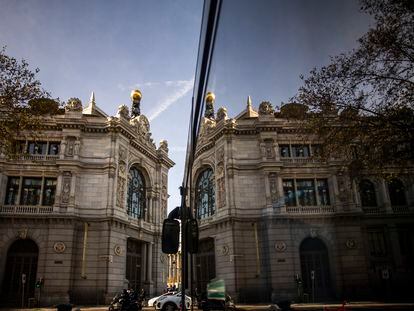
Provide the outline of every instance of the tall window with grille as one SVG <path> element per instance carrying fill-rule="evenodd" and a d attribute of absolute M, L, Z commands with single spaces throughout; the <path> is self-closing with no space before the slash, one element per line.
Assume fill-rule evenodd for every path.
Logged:
<path fill-rule="evenodd" d="M 145 181 L 143 176 L 141 172 L 136 168 L 132 167 L 129 173 L 128 184 L 127 207 L 127 214 L 133 218 L 139 219 L 140 218 L 144 218 L 145 214 L 145 202 L 146 198 L 145 189 Z"/>
<path fill-rule="evenodd" d="M 214 215 L 215 211 L 215 192 L 214 173 L 210 168 L 203 171 L 199 176 L 197 180 L 196 187 L 196 199 L 197 215 L 199 219 L 206 218 Z"/>
<path fill-rule="evenodd" d="M 364 207 L 375 207 L 377 206 L 376 193 L 374 185 L 370 180 L 366 179 L 365 179 L 360 182 L 359 187 L 360 192 L 361 204 Z"/>

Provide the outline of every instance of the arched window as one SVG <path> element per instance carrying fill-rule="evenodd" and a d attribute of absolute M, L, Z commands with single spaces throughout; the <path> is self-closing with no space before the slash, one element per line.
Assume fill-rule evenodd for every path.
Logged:
<path fill-rule="evenodd" d="M 128 215 L 134 218 L 144 218 L 145 214 L 145 202 L 146 198 L 145 191 L 145 182 L 142 174 L 137 168 L 133 167 L 129 171 L 128 186 L 127 207 L 127 211 Z"/>
<path fill-rule="evenodd" d="M 388 184 L 388 188 L 391 204 L 393 206 L 401 206 L 406 205 L 405 189 L 403 183 L 398 179 L 392 179 Z"/>
<path fill-rule="evenodd" d="M 360 191 L 361 205 L 364 207 L 372 207 L 377 206 L 376 195 L 374 184 L 370 181 L 366 179 L 365 179 L 360 182 L 359 187 Z"/>
<path fill-rule="evenodd" d="M 200 175 L 197 180 L 196 187 L 196 199 L 197 217 L 200 219 L 209 217 L 215 213 L 215 192 L 214 175 L 212 169 L 205 169 Z"/>

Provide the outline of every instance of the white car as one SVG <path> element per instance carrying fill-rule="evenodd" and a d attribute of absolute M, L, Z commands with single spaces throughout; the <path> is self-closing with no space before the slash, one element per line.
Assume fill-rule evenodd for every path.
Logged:
<path fill-rule="evenodd" d="M 163 294 L 159 296 L 157 296 L 152 298 L 147 301 L 147 305 L 150 307 L 153 307 L 158 299 L 164 296 L 167 296 L 176 294 L 176 292 L 168 292 Z"/>
<path fill-rule="evenodd" d="M 161 296 L 160 298 L 156 300 L 155 305 L 155 310 L 170 311 L 180 310 L 181 300 L 181 293 L 177 293 L 177 294 Z M 191 297 L 190 297 L 186 295 L 185 298 L 185 302 L 187 310 L 188 309 L 190 309 L 191 303 Z"/>

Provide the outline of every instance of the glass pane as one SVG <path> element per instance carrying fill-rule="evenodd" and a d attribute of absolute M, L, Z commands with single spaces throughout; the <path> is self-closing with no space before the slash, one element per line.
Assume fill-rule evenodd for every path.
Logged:
<path fill-rule="evenodd" d="M 326 179 L 318 179 L 317 182 L 318 198 L 320 206 L 321 205 L 330 205 L 329 191 L 328 187 L 328 183 Z"/>
<path fill-rule="evenodd" d="M 303 206 L 312 206 L 316 205 L 316 199 L 314 186 L 314 182 L 313 180 L 309 180 L 303 179 L 304 180 L 299 179 L 296 181 L 297 185 L 297 190 L 298 194 L 299 204 Z"/>
<path fill-rule="evenodd" d="M 362 206 L 371 207 L 377 206 L 375 188 L 373 184 L 373 183 L 368 180 L 362 180 L 360 184 L 360 194 L 361 202 Z"/>
<path fill-rule="evenodd" d="M 294 157 L 309 157 L 309 146 L 307 145 L 292 145 L 292 153 Z"/>
<path fill-rule="evenodd" d="M 131 168 L 128 183 L 127 213 L 134 218 L 144 218 L 145 214 L 145 198 L 146 200 L 144 179 L 140 171 L 135 168 Z"/>
<path fill-rule="evenodd" d="M 48 154 L 51 155 L 57 155 L 59 154 L 60 144 L 59 142 L 51 142 L 50 144 L 49 142 L 49 147 Z"/>
<path fill-rule="evenodd" d="M 290 150 L 289 145 L 281 145 L 279 146 L 280 152 L 280 156 L 283 157 L 288 157 L 292 156 L 290 154 Z"/>
<path fill-rule="evenodd" d="M 205 218 L 210 216 L 215 213 L 215 188 L 214 175 L 212 169 L 207 169 L 201 173 L 198 179 L 196 191 L 197 213 L 198 218 Z"/>
<path fill-rule="evenodd" d="M 42 179 L 40 178 L 24 178 L 23 180 L 23 184 L 20 202 L 23 205 L 38 205 L 40 200 L 41 188 Z"/>
<path fill-rule="evenodd" d="M 43 204 L 41 204 L 47 206 L 51 206 L 54 204 L 56 189 L 57 180 L 55 179 L 45 179 L 45 182 L 43 196 Z"/>
<path fill-rule="evenodd" d="M 296 206 L 296 201 L 294 185 L 293 180 L 283 180 L 283 185 L 284 197 L 286 206 Z"/>
<path fill-rule="evenodd" d="M 27 150 L 29 154 L 35 154 L 33 155 L 40 154 L 46 154 L 47 143 L 45 142 L 29 142 L 28 145 L 28 150 Z"/>
<path fill-rule="evenodd" d="M 8 183 L 7 186 L 5 202 L 6 205 L 16 205 L 18 200 L 18 196 L 17 198 L 18 193 L 20 177 L 9 177 Z"/>

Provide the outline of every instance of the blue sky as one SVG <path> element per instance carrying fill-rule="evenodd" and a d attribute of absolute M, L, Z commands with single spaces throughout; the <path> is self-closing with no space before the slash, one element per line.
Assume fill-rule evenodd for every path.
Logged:
<path fill-rule="evenodd" d="M 7 53 L 19 59 L 25 58 L 31 66 L 40 68 L 39 78 L 45 88 L 64 101 L 71 97 L 78 97 L 86 105 L 91 92 L 95 91 L 97 105 L 110 115 L 115 115 L 120 104 L 130 105 L 129 92 L 138 87 L 143 93 L 141 110 L 150 120 L 154 140 L 158 143 L 162 139 L 168 139 L 171 158 L 177 163 L 169 174 L 169 209 L 180 203 L 178 188 L 182 180 L 188 123 L 203 4 L 201 0 L 148 1 L 58 0 L 0 0 L 0 46 L 7 46 Z M 262 100 L 267 100 L 278 106 L 293 96 L 300 85 L 299 75 L 307 73 L 313 67 L 328 64 L 329 57 L 349 50 L 356 46 L 356 41 L 368 28 L 371 18 L 359 12 L 359 3 L 355 0 L 273 0 L 224 0 L 209 88 L 216 93 L 216 109 L 221 106 L 227 106 L 230 118 L 236 116 L 245 106 L 247 96 L 251 95 L 255 108 Z"/>

